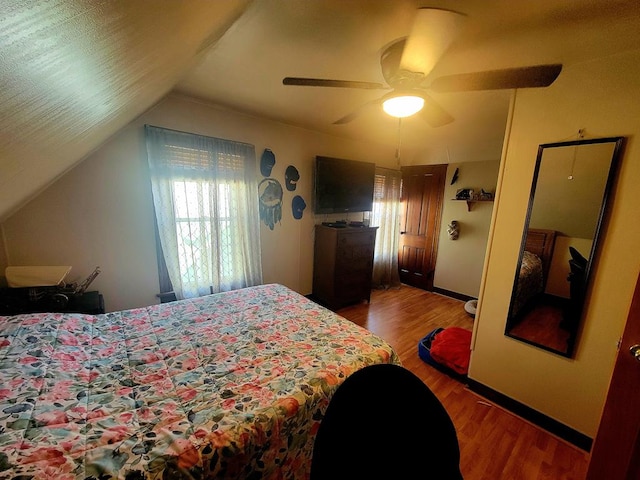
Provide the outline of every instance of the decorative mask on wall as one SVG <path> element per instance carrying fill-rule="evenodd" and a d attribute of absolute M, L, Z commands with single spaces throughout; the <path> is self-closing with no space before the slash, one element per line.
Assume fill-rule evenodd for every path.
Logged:
<path fill-rule="evenodd" d="M 265 177 L 270 177 L 272 169 L 276 162 L 275 155 L 270 149 L 266 148 L 262 154 L 261 158 L 260 167 L 261 174 Z"/>
<path fill-rule="evenodd" d="M 303 212 L 307 205 L 302 197 L 296 194 L 292 201 L 292 212 L 294 219 L 301 219 L 303 215 Z"/>
<path fill-rule="evenodd" d="M 292 191 L 296 190 L 298 180 L 300 179 L 300 175 L 298 171 L 295 166 L 289 165 L 285 172 L 285 186 L 288 191 Z"/>
<path fill-rule="evenodd" d="M 452 220 L 448 226 L 447 228 L 447 232 L 451 240 L 457 240 L 459 236 L 459 225 L 457 221 L 456 220 Z"/>
<path fill-rule="evenodd" d="M 259 211 L 261 220 L 273 231 L 275 224 L 280 222 L 282 217 L 282 206 L 283 190 L 281 184 L 276 180 L 272 178 L 265 178 L 260 183 L 258 187 L 259 197 Z"/>

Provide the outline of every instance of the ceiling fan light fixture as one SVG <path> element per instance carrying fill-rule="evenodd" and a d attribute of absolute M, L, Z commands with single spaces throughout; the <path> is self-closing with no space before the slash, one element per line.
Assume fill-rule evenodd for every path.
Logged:
<path fill-rule="evenodd" d="M 424 106 L 424 98 L 416 95 L 410 95 L 404 94 L 400 95 L 392 96 L 384 100 L 382 105 L 385 112 L 393 117 L 404 118 L 413 115 L 421 110 Z"/>

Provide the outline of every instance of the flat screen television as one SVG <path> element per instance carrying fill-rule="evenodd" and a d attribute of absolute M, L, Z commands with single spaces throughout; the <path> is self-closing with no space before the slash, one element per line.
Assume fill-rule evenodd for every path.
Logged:
<path fill-rule="evenodd" d="M 325 214 L 372 211 L 373 206 L 373 198 L 375 178 L 375 164 L 373 163 L 320 156 L 316 156 L 314 184 L 314 210 L 316 214 Z"/>

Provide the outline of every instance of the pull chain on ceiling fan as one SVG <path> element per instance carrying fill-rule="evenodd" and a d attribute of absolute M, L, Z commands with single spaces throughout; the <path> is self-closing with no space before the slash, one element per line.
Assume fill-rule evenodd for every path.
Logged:
<path fill-rule="evenodd" d="M 387 85 L 375 82 L 296 77 L 284 77 L 283 85 L 343 88 L 372 89 L 384 89 L 392 91 L 383 96 L 361 106 L 354 111 L 335 121 L 337 125 L 349 123 L 372 108 L 382 106 L 388 114 L 400 118 L 419 113 L 423 120 L 433 127 L 438 127 L 453 122 L 454 118 L 429 96 L 428 90 L 442 93 L 468 91 L 547 87 L 553 83 L 562 70 L 562 64 L 550 64 L 450 75 L 437 78 L 428 83 L 426 78 L 454 40 L 466 17 L 463 13 L 434 8 L 419 8 L 409 37 L 400 39 L 392 43 L 383 51 L 380 61 L 382 73 Z M 404 105 L 414 102 L 409 110 L 393 110 L 394 102 Z"/>
<path fill-rule="evenodd" d="M 395 155 L 396 162 L 398 167 L 401 167 L 401 159 L 400 155 L 401 143 L 401 127 L 402 117 L 398 117 L 398 122 L 397 139 Z"/>

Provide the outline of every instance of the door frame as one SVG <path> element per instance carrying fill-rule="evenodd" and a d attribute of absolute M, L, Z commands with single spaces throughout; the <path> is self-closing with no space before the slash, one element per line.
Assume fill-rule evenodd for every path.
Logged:
<path fill-rule="evenodd" d="M 600 480 L 606 478 L 628 480 L 640 478 L 640 407 L 640 362 L 629 352 L 632 345 L 640 344 L 640 275 L 639 275 L 624 331 L 619 347 L 599 427 L 591 450 L 590 459 L 586 480 Z"/>

